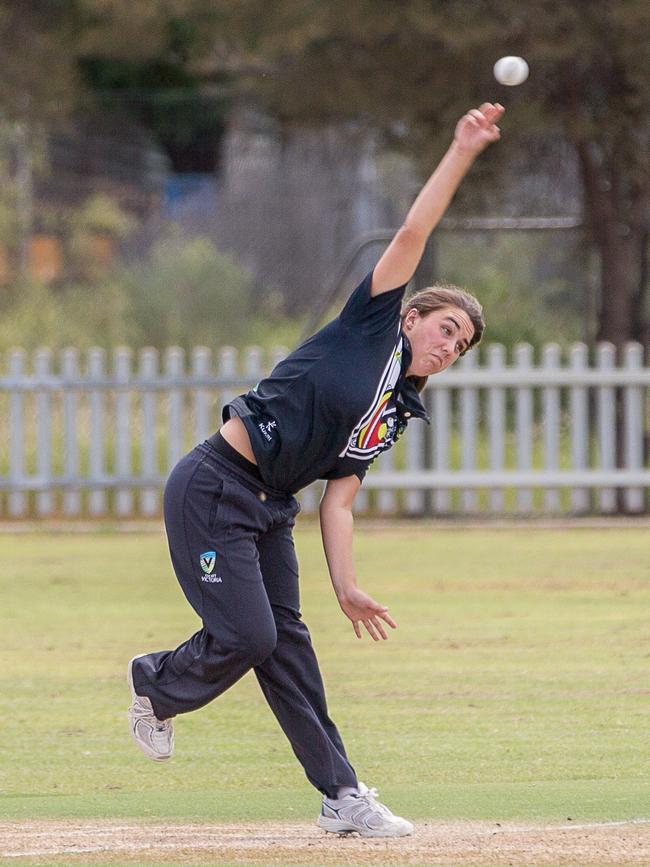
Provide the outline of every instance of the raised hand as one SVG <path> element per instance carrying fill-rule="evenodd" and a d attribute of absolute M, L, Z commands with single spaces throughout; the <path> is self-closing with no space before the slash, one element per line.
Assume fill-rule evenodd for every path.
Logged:
<path fill-rule="evenodd" d="M 355 587 L 348 591 L 345 596 L 339 598 L 339 603 L 343 611 L 352 622 L 357 638 L 361 638 L 362 634 L 360 625 L 362 622 L 369 635 L 376 641 L 381 639 L 386 640 L 388 637 L 381 620 L 394 629 L 398 626 L 388 613 L 388 609 L 374 600 L 363 591 Z"/>
<path fill-rule="evenodd" d="M 454 140 L 458 148 L 474 155 L 478 154 L 487 146 L 500 138 L 500 131 L 497 123 L 506 111 L 500 104 L 484 103 L 477 109 L 472 109 L 459 120 L 455 130 Z"/>

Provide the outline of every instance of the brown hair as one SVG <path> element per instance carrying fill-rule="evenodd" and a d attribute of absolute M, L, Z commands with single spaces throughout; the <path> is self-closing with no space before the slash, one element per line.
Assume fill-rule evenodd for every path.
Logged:
<path fill-rule="evenodd" d="M 452 284 L 438 284 L 420 291 L 407 298 L 402 305 L 401 315 L 402 321 L 411 309 L 416 309 L 421 317 L 438 310 L 453 306 L 463 310 L 469 317 L 474 328 L 474 333 L 466 349 L 459 354 L 463 355 L 481 341 L 485 328 L 482 306 L 478 300 L 468 292 Z M 418 392 L 422 390 L 428 378 L 414 376 L 409 378 L 415 383 Z"/>

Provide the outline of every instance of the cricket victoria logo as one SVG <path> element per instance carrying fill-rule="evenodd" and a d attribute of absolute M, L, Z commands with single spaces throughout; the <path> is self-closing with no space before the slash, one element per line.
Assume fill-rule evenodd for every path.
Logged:
<path fill-rule="evenodd" d="M 213 571 L 215 567 L 217 558 L 217 552 L 212 550 L 201 553 L 199 560 L 202 571 L 201 580 L 206 583 L 222 583 L 222 578 Z"/>

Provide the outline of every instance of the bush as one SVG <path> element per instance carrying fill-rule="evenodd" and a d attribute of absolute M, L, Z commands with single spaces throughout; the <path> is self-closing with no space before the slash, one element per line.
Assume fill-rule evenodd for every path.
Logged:
<path fill-rule="evenodd" d="M 483 305 L 487 324 L 484 343 L 498 342 L 510 347 L 517 343 L 528 342 L 537 346 L 549 341 L 565 344 L 586 338 L 591 324 L 586 321 L 584 275 L 581 271 L 584 261 L 579 251 L 579 236 L 568 233 L 530 234 L 525 232 L 484 234 L 465 232 L 445 235 L 438 243 L 437 262 L 441 279 L 463 286 L 477 296 Z"/>
<path fill-rule="evenodd" d="M 188 348 L 196 345 L 215 346 L 237 343 L 245 330 L 251 303 L 251 280 L 231 256 L 219 252 L 210 239 L 198 238 L 186 241 L 174 237 L 156 242 L 148 259 L 123 273 L 122 281 L 129 299 L 129 315 L 142 343 L 158 347 L 178 345 Z"/>
<path fill-rule="evenodd" d="M 28 350 L 47 345 L 55 350 L 71 344 L 83 350 L 94 345 L 108 348 L 117 345 L 165 347 L 178 344 L 187 350 L 198 344 L 215 349 L 224 345 L 242 346 L 255 343 L 267 347 L 282 344 L 292 346 L 300 331 L 299 325 L 279 315 L 272 292 L 253 300 L 251 279 L 232 257 L 219 251 L 208 238 L 187 239 L 171 236 L 154 244 L 147 260 L 119 268 L 81 283 L 55 288 L 32 282 L 15 285 L 4 296 L 0 321 L 0 351 L 20 345 Z"/>
<path fill-rule="evenodd" d="M 11 347 L 21 346 L 30 351 L 40 346 L 47 346 L 55 350 L 72 345 L 82 349 L 95 345 L 109 347 L 116 344 L 137 342 L 136 331 L 128 315 L 129 300 L 122 286 L 116 281 L 107 282 L 90 287 L 84 286 L 72 286 L 57 291 L 37 283 L 22 283 L 14 294 L 14 301 L 6 306 L 0 318 L 0 348 L 5 351 Z"/>

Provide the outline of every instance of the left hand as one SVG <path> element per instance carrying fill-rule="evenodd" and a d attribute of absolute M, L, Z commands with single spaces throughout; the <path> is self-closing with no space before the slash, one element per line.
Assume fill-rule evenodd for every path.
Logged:
<path fill-rule="evenodd" d="M 472 109 L 459 120 L 455 130 L 454 141 L 459 148 L 476 156 L 486 147 L 500 138 L 500 128 L 496 125 L 505 112 L 505 108 L 499 104 L 485 103 L 478 109 Z"/>
<path fill-rule="evenodd" d="M 364 626 L 368 633 L 374 641 L 386 640 L 388 636 L 381 621 L 383 621 L 394 629 L 398 626 L 390 615 L 387 607 L 377 602 L 357 587 L 352 587 L 344 594 L 339 594 L 339 603 L 343 611 L 352 622 L 357 639 L 362 637 L 360 623 Z"/>

